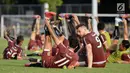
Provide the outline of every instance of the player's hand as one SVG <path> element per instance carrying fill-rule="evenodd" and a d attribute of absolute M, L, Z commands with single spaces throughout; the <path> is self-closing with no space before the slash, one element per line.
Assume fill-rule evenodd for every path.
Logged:
<path fill-rule="evenodd" d="M 72 14 L 73 18 L 74 21 L 78 21 L 78 17 L 76 15 Z"/>
<path fill-rule="evenodd" d="M 123 18 L 127 18 L 128 16 L 129 15 L 125 14 L 121 16 Z"/>
<path fill-rule="evenodd" d="M 39 15 L 34 15 L 34 18 L 39 19 L 41 19 L 41 16 Z"/>
<path fill-rule="evenodd" d="M 40 24 L 40 22 L 41 16 L 37 15 L 35 16 L 36 20 L 36 24 Z"/>
<path fill-rule="evenodd" d="M 78 17 L 76 15 L 72 14 L 73 18 L 72 19 L 78 24 L 80 24 Z"/>

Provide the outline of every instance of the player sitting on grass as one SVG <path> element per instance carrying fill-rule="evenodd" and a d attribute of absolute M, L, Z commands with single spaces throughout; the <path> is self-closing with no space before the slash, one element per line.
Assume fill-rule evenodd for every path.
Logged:
<path fill-rule="evenodd" d="M 42 56 L 42 67 L 49 68 L 63 68 L 65 66 L 70 69 L 71 69 L 79 65 L 78 62 L 78 55 L 75 53 L 74 53 L 73 49 L 72 49 L 64 43 L 64 38 L 65 39 L 63 35 L 61 37 L 63 40 L 62 40 L 56 36 L 51 27 L 50 22 L 49 24 L 48 20 L 45 20 L 46 25 L 54 41 L 55 42 L 57 51 L 55 55 L 53 56 L 52 57 L 51 51 L 53 51 L 51 39 L 49 34 L 47 32 L 45 38 L 46 38 L 45 43 L 45 48 L 43 52 L 41 58 Z M 25 64 L 25 66 L 28 66 L 28 64 Z M 29 64 L 30 67 L 32 64 Z"/>
<path fill-rule="evenodd" d="M 41 33 L 40 35 L 40 21 L 41 17 L 38 15 L 34 17 L 36 18 L 35 19 L 32 26 L 32 31 L 30 40 L 28 46 L 28 50 L 33 50 L 34 51 L 42 49 L 43 51 L 45 37 L 44 34 L 45 33 Z"/>
<path fill-rule="evenodd" d="M 119 49 L 118 49 L 114 52 L 108 57 L 108 62 L 111 63 L 127 63 L 125 64 L 130 63 L 130 54 L 129 49 L 130 45 L 128 37 L 128 32 L 127 23 L 126 19 L 121 19 L 123 20 L 118 22 L 123 22 L 124 28 L 124 34 L 123 35 L 124 37 L 122 41 L 119 46 Z M 118 24 L 116 24 L 114 32 L 114 36 L 116 37 L 114 37 L 116 40 L 116 42 L 114 43 L 117 47 L 119 40 L 119 28 Z M 116 48 L 112 47 L 110 48 L 114 49 Z"/>
<path fill-rule="evenodd" d="M 77 33 L 80 37 L 83 37 L 85 43 L 86 53 L 86 59 L 85 57 L 86 61 L 86 65 L 89 67 L 87 68 L 98 67 L 105 67 L 106 63 L 105 55 L 103 47 L 101 42 L 97 35 L 93 32 L 90 32 L 85 25 L 81 24 L 77 26 L 76 25 Z"/>
<path fill-rule="evenodd" d="M 18 39 L 11 39 L 10 36 L 9 32 L 5 31 L 4 32 L 4 37 L 8 42 L 8 47 L 4 50 L 3 54 L 3 58 L 6 59 L 13 59 L 22 60 L 22 59 L 23 53 L 22 55 L 23 49 L 21 47 L 23 43 L 24 39 L 22 35 L 20 35 L 16 38 Z"/>

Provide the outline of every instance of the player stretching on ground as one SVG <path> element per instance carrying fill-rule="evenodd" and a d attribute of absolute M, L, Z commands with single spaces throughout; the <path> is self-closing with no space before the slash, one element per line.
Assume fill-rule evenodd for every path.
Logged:
<path fill-rule="evenodd" d="M 41 33 L 40 35 L 40 21 L 41 17 L 40 16 L 36 16 L 32 26 L 32 32 L 30 40 L 28 46 L 28 50 L 33 50 L 34 51 L 38 50 L 43 49 L 44 45 L 44 42 L 45 38 L 44 33 Z"/>
<path fill-rule="evenodd" d="M 130 45 L 128 37 L 128 32 L 127 23 L 126 19 L 121 19 L 123 20 L 119 22 L 123 22 L 124 28 L 124 34 L 123 35 L 124 37 L 122 41 L 119 46 L 119 49 L 118 49 L 114 52 L 108 57 L 108 62 L 113 63 L 130 63 L 130 56 L 129 49 Z M 116 24 L 114 32 L 114 36 L 115 35 L 119 35 L 119 25 Z M 117 47 L 119 39 L 119 36 L 118 36 L 116 37 L 115 37 L 117 41 L 117 42 L 114 43 Z M 112 47 L 110 48 L 114 49 L 116 48 Z"/>
<path fill-rule="evenodd" d="M 78 62 L 78 55 L 75 53 L 74 52 L 71 48 L 70 50 L 70 47 L 64 44 L 63 41 L 62 39 L 62 41 L 60 40 L 59 39 L 55 34 L 52 29 L 50 24 L 49 24 L 48 20 L 45 20 L 45 23 L 54 41 L 58 50 L 56 53 L 56 55 L 52 56 L 51 52 L 52 50 L 52 46 L 51 42 L 52 44 L 50 36 L 46 34 L 45 39 L 46 37 L 45 44 L 45 48 L 43 52 L 41 58 L 42 56 L 42 66 L 48 68 L 61 68 L 65 66 L 67 66 L 67 68 L 71 69 L 79 65 Z M 63 37 L 65 36 L 60 36 Z"/>
<path fill-rule="evenodd" d="M 79 36 L 84 37 L 85 44 L 87 52 L 86 50 L 87 55 L 86 58 L 86 63 L 88 66 L 88 68 L 97 67 L 105 67 L 106 62 L 105 55 L 102 44 L 100 40 L 97 35 L 93 32 L 89 32 L 89 31 L 86 27 L 86 26 L 81 24 L 81 25 L 76 26 L 77 32 L 77 33 Z"/>
<path fill-rule="evenodd" d="M 4 50 L 3 54 L 3 58 L 6 59 L 13 59 L 22 60 L 22 59 L 23 54 L 22 56 L 23 49 L 21 47 L 23 43 L 24 39 L 22 35 L 21 37 L 21 35 L 16 38 L 18 39 L 11 39 L 8 32 L 6 30 L 4 33 L 4 37 L 8 42 L 8 47 Z"/>

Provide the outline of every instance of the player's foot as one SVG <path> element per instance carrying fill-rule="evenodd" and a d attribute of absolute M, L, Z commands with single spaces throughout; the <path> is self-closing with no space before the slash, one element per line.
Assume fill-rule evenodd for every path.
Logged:
<path fill-rule="evenodd" d="M 27 63 L 23 66 L 27 67 L 30 67 L 31 63 Z"/>
<path fill-rule="evenodd" d="M 122 19 L 117 17 L 115 19 L 115 26 L 119 26 L 119 23 L 122 22 Z"/>

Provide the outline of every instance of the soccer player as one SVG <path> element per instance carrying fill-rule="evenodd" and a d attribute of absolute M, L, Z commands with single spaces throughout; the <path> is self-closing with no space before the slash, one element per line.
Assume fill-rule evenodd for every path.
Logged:
<path fill-rule="evenodd" d="M 13 59 L 22 60 L 22 55 L 23 49 L 21 47 L 23 43 L 24 39 L 22 35 L 19 35 L 15 41 L 15 39 L 11 39 L 8 32 L 6 30 L 4 33 L 4 37 L 8 42 L 8 47 L 4 50 L 3 54 L 3 58 L 6 59 Z"/>
<path fill-rule="evenodd" d="M 122 20 L 124 27 L 124 34 L 123 35 L 124 37 L 122 41 L 119 46 L 119 49 L 118 49 L 114 52 L 108 57 L 108 62 L 112 63 L 116 63 L 114 62 L 119 63 L 126 63 L 126 64 L 130 63 L 130 56 L 129 49 L 130 45 L 128 37 L 128 30 L 127 23 L 126 19 L 122 19 Z M 116 25 L 115 29 L 116 29 L 114 33 L 115 35 L 119 35 L 119 25 Z M 119 36 L 115 37 L 117 41 L 114 43 L 114 44 L 118 46 L 119 38 Z M 113 48 L 112 46 L 111 48 Z"/>
<path fill-rule="evenodd" d="M 36 18 L 35 19 L 32 26 L 32 31 L 30 40 L 28 46 L 28 50 L 36 51 L 37 50 L 43 49 L 44 45 L 45 36 L 44 33 L 41 33 L 40 35 L 40 21 L 41 17 L 38 15 L 34 17 Z"/>
<path fill-rule="evenodd" d="M 86 25 L 81 25 L 83 24 L 79 25 L 76 27 L 77 31 L 77 33 L 80 37 L 84 37 L 86 52 L 87 53 L 86 60 L 86 65 L 88 65 L 88 68 L 97 67 L 105 67 L 106 62 L 105 55 L 102 44 L 100 40 L 97 35 L 93 32 L 89 32 L 89 30 L 84 26 Z"/>
<path fill-rule="evenodd" d="M 103 22 L 99 22 L 97 26 L 99 33 L 99 38 L 101 41 L 103 45 L 105 53 L 106 53 L 106 57 L 107 59 L 110 54 L 110 50 L 109 48 L 111 45 L 111 39 L 109 34 L 106 30 L 105 32 L 105 24 Z"/>
<path fill-rule="evenodd" d="M 78 57 L 76 53 L 73 53 L 75 52 L 71 49 L 70 49 L 69 45 L 68 48 L 64 43 L 63 45 L 63 41 L 60 41 L 56 36 L 51 28 L 51 27 L 48 21 L 46 19 L 45 23 L 46 21 L 46 26 L 47 26 L 50 33 L 52 37 L 55 42 L 55 43 L 57 46 L 58 51 L 57 55 L 53 56 L 53 57 L 48 55 L 47 52 L 48 54 L 51 48 L 47 46 L 46 45 L 43 53 L 42 56 L 42 62 L 43 66 L 49 67 L 60 68 L 64 66 L 65 65 L 70 69 L 76 67 L 78 63 Z M 47 42 L 49 43 L 48 40 Z M 50 57 L 52 58 L 49 58 Z"/>
<path fill-rule="evenodd" d="M 46 30 L 49 30 L 49 35 L 47 32 L 45 38 L 46 38 L 45 43 L 45 48 L 41 56 L 42 60 L 42 66 L 46 68 L 63 68 L 65 66 L 69 69 L 71 69 L 79 65 L 78 62 L 78 56 L 75 52 L 74 54 L 73 48 L 72 50 L 66 43 L 65 45 L 65 39 L 63 35 L 58 38 L 53 31 L 50 24 L 46 18 L 45 23 L 47 28 L 49 28 Z M 56 45 L 56 50 L 57 48 L 56 54 L 53 56 L 52 57 L 51 51 L 53 51 L 52 44 L 50 36 L 51 35 Z M 24 65 L 27 66 L 27 65 L 28 64 Z"/>

